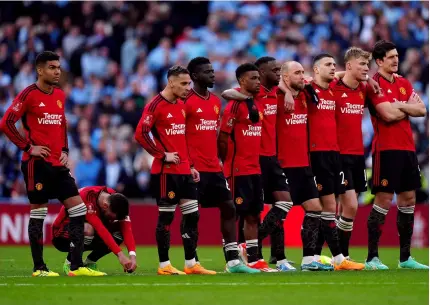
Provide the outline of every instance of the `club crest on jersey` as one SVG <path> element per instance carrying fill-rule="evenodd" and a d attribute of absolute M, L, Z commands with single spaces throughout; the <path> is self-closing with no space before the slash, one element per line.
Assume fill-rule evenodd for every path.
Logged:
<path fill-rule="evenodd" d="M 181 112 L 184 118 L 186 118 L 186 115 L 185 110 L 182 109 Z"/>
<path fill-rule="evenodd" d="M 219 107 L 215 105 L 214 108 L 215 113 L 218 114 L 219 114 Z"/>
<path fill-rule="evenodd" d="M 59 100 L 57 100 L 57 106 L 61 109 L 63 106 L 61 101 Z"/>
<path fill-rule="evenodd" d="M 404 95 L 406 95 L 406 91 L 404 87 L 400 87 L 400 89 L 399 89 L 401 94 Z"/>
<path fill-rule="evenodd" d="M 317 184 L 317 187 L 318 191 L 322 191 L 323 187 L 321 184 Z"/>
<path fill-rule="evenodd" d="M 171 199 L 173 199 L 175 197 L 175 193 L 172 191 L 171 190 L 168 194 L 168 198 Z"/>
<path fill-rule="evenodd" d="M 241 205 L 243 202 L 243 198 L 239 197 L 238 196 L 235 200 L 235 201 L 237 205 Z"/>
<path fill-rule="evenodd" d="M 263 118 L 263 113 L 261 112 L 259 112 L 259 118 L 262 122 Z"/>
<path fill-rule="evenodd" d="M 35 186 L 35 187 L 37 191 L 41 191 L 43 188 L 43 184 L 41 183 L 37 183 Z"/>
<path fill-rule="evenodd" d="M 13 107 L 12 109 L 16 112 L 19 112 L 20 111 L 22 107 L 22 103 L 18 101 L 17 101 Z"/>
<path fill-rule="evenodd" d="M 306 99 L 302 99 L 302 103 L 303 107 L 307 108 L 307 104 Z"/>
<path fill-rule="evenodd" d="M 388 186 L 388 180 L 386 179 L 382 179 L 381 181 L 381 185 L 385 187 Z"/>
<path fill-rule="evenodd" d="M 150 125 L 152 121 L 153 117 L 152 115 L 147 114 L 144 119 L 144 122 L 143 123 L 147 125 Z"/>
<path fill-rule="evenodd" d="M 359 96 L 363 101 L 364 97 L 363 94 L 360 90 L 359 95 Z"/>

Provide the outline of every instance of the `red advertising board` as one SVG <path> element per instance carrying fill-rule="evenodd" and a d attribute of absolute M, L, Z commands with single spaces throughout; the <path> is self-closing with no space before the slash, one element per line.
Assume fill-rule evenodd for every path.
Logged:
<path fill-rule="evenodd" d="M 28 244 L 28 237 L 27 228 L 29 216 L 29 206 L 18 204 L 0 204 L 0 245 L 7 245 Z M 131 206 L 131 216 L 136 243 L 140 245 L 155 245 L 155 230 L 158 214 L 157 206 L 152 205 L 136 204 Z M 199 225 L 199 245 L 221 245 L 221 240 L 219 213 L 217 209 L 200 209 L 201 215 Z M 416 205 L 414 233 L 412 243 L 412 247 L 428 247 L 428 241 L 429 209 L 428 205 Z M 300 228 L 304 214 L 301 207 L 293 207 L 285 222 L 286 242 L 287 246 L 297 247 L 301 246 Z M 355 246 L 367 246 L 367 218 L 370 212 L 371 206 L 364 206 L 359 208 L 356 220 L 354 222 L 354 230 L 352 235 L 351 244 Z M 398 236 L 396 224 L 397 209 L 393 206 L 388 214 L 381 239 L 381 246 L 398 246 Z M 58 204 L 49 205 L 49 212 L 44 223 L 44 235 L 45 243 L 50 243 L 51 237 L 51 226 L 60 208 Z M 181 217 L 179 208 L 177 209 L 175 219 L 172 225 L 172 232 L 171 241 L 172 245 L 180 245 L 182 242 L 179 230 Z M 267 213 L 267 207 L 263 213 Z"/>

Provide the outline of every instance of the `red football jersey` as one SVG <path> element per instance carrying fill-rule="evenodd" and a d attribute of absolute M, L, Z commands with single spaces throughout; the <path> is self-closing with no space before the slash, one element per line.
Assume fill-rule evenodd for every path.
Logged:
<path fill-rule="evenodd" d="M 201 96 L 192 89 L 185 101 L 186 123 L 186 136 L 190 158 L 196 169 L 203 172 L 218 172 L 222 171 L 218 157 L 217 150 L 217 129 L 219 124 L 221 104 L 220 98 L 210 92 L 207 98 Z"/>
<path fill-rule="evenodd" d="M 309 166 L 309 158 L 308 154 L 309 150 L 308 145 L 307 117 L 308 115 L 307 102 L 305 94 L 302 90 L 294 99 L 295 105 L 294 113 L 287 113 L 284 111 L 278 111 L 277 116 L 276 130 L 277 132 L 277 151 L 278 159 L 282 168 L 301 167 Z M 278 92 L 278 108 L 283 110 L 284 98 L 284 93 L 279 91 Z"/>
<path fill-rule="evenodd" d="M 178 99 L 175 104 L 166 100 L 160 93 L 145 106 L 142 117 L 140 120 L 135 133 L 135 138 L 154 158 L 151 170 L 152 174 L 166 173 L 175 174 L 191 174 L 190 165 L 186 139 L 185 134 L 185 117 L 186 115 L 184 102 Z M 177 152 L 180 159 L 180 164 L 167 163 L 163 162 L 164 156 L 164 152 Z M 149 134 L 151 133 L 153 138 Z"/>
<path fill-rule="evenodd" d="M 269 90 L 263 86 L 260 86 L 260 91 L 254 99 L 255 102 L 259 107 L 262 110 L 264 118 L 262 124 L 262 134 L 260 151 L 260 155 L 265 156 L 276 156 L 276 125 L 277 103 L 277 93 L 278 87 L 276 86 Z"/>
<path fill-rule="evenodd" d="M 103 186 L 92 186 L 79 189 L 80 195 L 87 208 L 87 212 L 85 221 L 92 225 L 96 232 L 114 254 L 117 254 L 122 250 L 116 243 L 111 234 L 108 230 L 105 225 L 113 224 L 115 221 L 104 219 L 100 209 L 97 203 L 98 198 L 101 192 L 112 194 L 116 193 L 116 191 L 110 188 Z M 129 251 L 136 251 L 134 237 L 132 233 L 131 222 L 129 215 L 123 220 L 119 221 L 121 232 L 124 238 L 124 243 Z M 69 216 L 66 212 L 65 208 L 63 205 L 53 224 L 53 231 L 61 233 L 63 227 L 70 222 Z"/>
<path fill-rule="evenodd" d="M 319 100 L 318 105 L 311 103 L 308 104 L 308 123 L 309 127 L 310 151 L 339 151 L 337 140 L 336 119 L 336 103 L 333 92 L 330 88 L 325 89 L 319 86 L 315 82 L 311 82 L 312 86 L 318 96 Z"/>
<path fill-rule="evenodd" d="M 378 96 L 367 83 L 360 82 L 357 88 L 351 88 L 344 84 L 342 80 L 333 81 L 330 86 L 335 96 L 336 102 L 336 118 L 338 143 L 341 154 L 362 155 L 364 154 L 364 148 L 362 134 L 362 117 L 364 108 L 366 105 L 366 100 L 376 100 L 384 99 L 383 95 Z"/>
<path fill-rule="evenodd" d="M 257 104 L 257 107 L 259 111 L 260 121 L 254 124 L 250 121 L 246 102 L 230 101 L 225 109 L 222 117 L 220 130 L 229 134 L 230 134 L 228 145 L 227 155 L 223 168 L 225 177 L 259 174 L 261 173 L 259 160 L 263 113 Z"/>
<path fill-rule="evenodd" d="M 35 83 L 20 92 L 6 112 L 0 123 L 0 128 L 14 144 L 24 151 L 22 160 L 28 160 L 31 156 L 26 152 L 31 145 L 48 147 L 51 151 L 49 156 L 45 160 L 55 166 L 62 166 L 59 160 L 62 151 L 68 152 L 67 133 L 67 126 L 64 109 L 66 100 L 64 92 L 59 87 L 54 87 L 52 92 L 48 94 L 40 90 Z M 25 137 L 22 137 L 15 126 L 15 123 L 21 118 L 25 132 Z"/>
<path fill-rule="evenodd" d="M 410 122 L 408 117 L 405 118 L 399 121 L 388 123 L 384 121 L 377 116 L 372 115 L 372 121 L 374 129 L 374 136 L 372 146 L 372 152 L 386 150 L 398 150 L 415 151 L 415 145 Z M 389 81 L 380 74 L 376 73 L 373 78 L 378 82 L 386 98 L 385 100 L 376 100 L 372 102 L 373 107 L 379 103 L 385 101 L 392 103 L 398 101 L 406 103 L 410 97 L 413 91 L 413 87 L 408 80 L 402 77 L 394 77 L 393 83 Z"/>

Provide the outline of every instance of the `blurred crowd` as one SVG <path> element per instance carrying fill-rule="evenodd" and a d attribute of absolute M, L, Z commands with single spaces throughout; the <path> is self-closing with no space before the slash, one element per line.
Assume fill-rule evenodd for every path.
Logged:
<path fill-rule="evenodd" d="M 166 69 L 175 64 L 186 65 L 191 58 L 198 56 L 209 57 L 216 71 L 216 93 L 236 85 L 234 71 L 239 64 L 264 56 L 273 56 L 281 62 L 292 59 L 300 61 L 309 73 L 313 56 L 322 51 L 331 53 L 336 58 L 339 70 L 343 69 L 343 52 L 350 46 L 359 46 L 369 51 L 378 39 L 392 40 L 397 46 L 401 61 L 399 73 L 409 79 L 428 107 L 429 62 L 428 37 L 429 3 L 424 1 L 360 2 L 339 1 L 329 2 L 265 2 L 259 1 L 197 2 L 75 2 L 62 0 L 37 2 L 0 2 L 0 117 L 18 92 L 35 81 L 34 58 L 42 50 L 53 50 L 60 55 L 63 72 L 62 86 L 67 96 L 66 108 L 69 125 L 69 143 L 72 172 L 79 186 L 103 184 L 123 192 L 128 196 L 142 198 L 148 196 L 149 170 L 153 158 L 134 143 L 133 135 L 144 105 L 166 84 Z M 0 196 L 19 201 L 26 200 L 24 184 L 19 165 L 20 153 L 4 136 L 0 134 Z M 423 187 L 418 196 L 419 201 L 428 202 L 428 117 L 412 120 L 415 140 L 423 178 Z M 368 112 L 362 122 L 369 169 L 372 165 L 369 153 L 373 131 Z M 371 197 L 364 195 L 361 200 L 370 201 Z"/>

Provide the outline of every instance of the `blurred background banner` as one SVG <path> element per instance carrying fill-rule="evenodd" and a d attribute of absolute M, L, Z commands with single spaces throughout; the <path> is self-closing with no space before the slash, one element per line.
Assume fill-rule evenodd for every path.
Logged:
<path fill-rule="evenodd" d="M 428 107 L 428 35 L 429 1 L 387 2 L 378 1 L 362 2 L 338 1 L 329 2 L 287 1 L 277 2 L 241 1 L 215 2 L 79 2 L 64 1 L 22 2 L 0 2 L 0 116 L 2 116 L 18 92 L 35 81 L 34 61 L 37 54 L 44 50 L 52 50 L 60 54 L 63 73 L 62 85 L 67 97 L 66 105 L 72 173 L 80 187 L 91 185 L 107 185 L 132 198 L 145 198 L 148 203 L 149 170 L 153 158 L 135 144 L 133 134 L 144 106 L 166 83 L 166 71 L 172 64 L 186 65 L 191 58 L 198 56 L 209 57 L 216 71 L 215 94 L 236 85 L 234 71 L 240 63 L 252 61 L 261 56 L 273 56 L 280 62 L 293 59 L 302 63 L 306 70 L 310 71 L 313 56 L 323 51 L 335 55 L 339 70 L 343 70 L 343 53 L 350 45 L 370 50 L 378 39 L 392 40 L 396 45 L 400 56 L 400 74 L 409 79 Z M 20 151 L 0 133 L 0 197 L 9 202 L 27 202 L 24 183 L 20 170 Z M 424 187 L 417 193 L 418 202 L 428 204 L 428 117 L 411 119 Z M 370 149 L 373 132 L 369 114 L 366 110 L 362 125 L 369 181 L 372 175 Z M 373 198 L 368 192 L 359 197 L 361 203 L 370 204 Z M 372 64 L 372 76 L 376 67 Z"/>
<path fill-rule="evenodd" d="M 17 245 L 28 244 L 28 238 L 27 229 L 29 217 L 29 211 L 27 205 L 0 204 L 0 245 Z M 137 245 L 156 245 L 154 232 L 157 224 L 158 209 L 155 205 L 133 204 L 130 209 L 134 235 Z M 199 227 L 199 246 L 215 245 L 220 246 L 222 238 L 221 233 L 213 228 L 219 228 L 219 209 L 201 209 Z M 415 209 L 415 215 L 414 232 L 412 240 L 412 247 L 417 248 L 428 247 L 429 219 L 429 210 L 428 205 L 417 205 Z M 301 247 L 301 237 L 300 232 L 304 214 L 303 209 L 299 206 L 294 206 L 290 212 L 287 219 L 284 223 L 285 231 L 285 245 L 292 247 Z M 367 247 L 367 219 L 372 206 L 361 206 L 358 211 L 351 240 L 351 246 Z M 397 208 L 393 207 L 388 214 L 381 237 L 380 246 L 398 246 L 399 242 L 396 224 Z M 52 236 L 52 225 L 61 205 L 50 206 L 49 213 L 44 222 L 44 233 L 45 243 L 50 243 Z M 178 228 L 171 231 L 171 244 L 181 246 L 182 242 L 180 231 L 180 210 L 176 209 L 177 214 L 172 224 L 172 228 Z M 266 206 L 262 218 L 268 211 L 268 206 Z M 265 239 L 265 243 L 269 244 L 269 239 Z"/>

